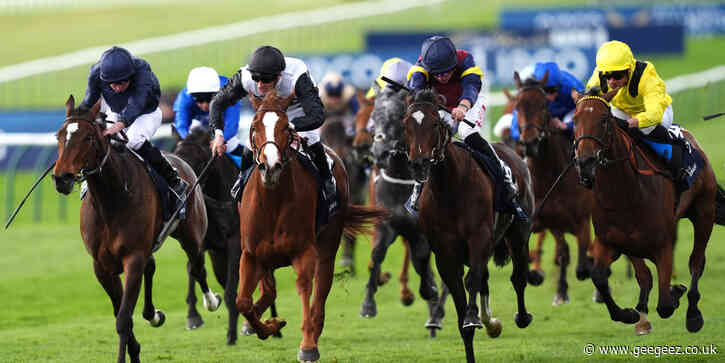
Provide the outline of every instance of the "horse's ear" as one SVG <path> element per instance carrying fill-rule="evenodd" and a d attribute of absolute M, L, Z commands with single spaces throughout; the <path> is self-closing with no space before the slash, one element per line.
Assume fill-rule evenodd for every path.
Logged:
<path fill-rule="evenodd" d="M 90 110 L 91 115 L 92 119 L 95 119 L 98 114 L 99 111 L 101 106 L 101 100 L 99 99 Z"/>
<path fill-rule="evenodd" d="M 289 96 L 282 100 L 281 105 L 280 105 L 282 110 L 286 110 L 295 98 L 295 91 L 291 92 Z"/>
<path fill-rule="evenodd" d="M 444 105 L 446 104 L 446 98 L 445 96 L 441 94 L 437 94 L 436 97 L 439 104 Z"/>
<path fill-rule="evenodd" d="M 519 73 L 516 71 L 514 71 L 514 84 L 516 85 L 517 89 L 519 89 L 523 86 L 522 85 Z"/>
<path fill-rule="evenodd" d="M 364 105 L 368 104 L 367 100 L 364 95 L 363 92 L 358 90 L 355 95 L 359 105 Z"/>
<path fill-rule="evenodd" d="M 571 92 L 571 96 L 574 101 L 575 105 L 576 104 L 581 96 L 579 92 L 575 89 L 572 89 Z"/>
<path fill-rule="evenodd" d="M 260 107 L 263 101 L 263 100 L 252 94 L 248 98 L 250 103 L 255 111 Z"/>
<path fill-rule="evenodd" d="M 612 90 L 601 96 L 608 102 L 610 102 L 617 93 L 618 92 L 618 88 L 617 90 Z"/>
<path fill-rule="evenodd" d="M 549 74 L 549 70 L 546 70 L 544 75 L 542 79 L 541 78 L 540 83 L 542 87 L 545 86 L 548 80 Z"/>
<path fill-rule="evenodd" d="M 66 117 L 69 116 L 70 116 L 74 109 L 75 105 L 75 101 L 73 95 L 71 94 L 65 104 L 66 110 Z"/>
<path fill-rule="evenodd" d="M 506 87 L 505 89 L 504 87 L 503 91 L 508 101 L 512 101 L 514 98 Z"/>

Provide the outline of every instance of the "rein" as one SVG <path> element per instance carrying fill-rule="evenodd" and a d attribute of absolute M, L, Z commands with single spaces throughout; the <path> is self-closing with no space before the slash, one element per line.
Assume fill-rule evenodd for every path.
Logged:
<path fill-rule="evenodd" d="M 547 107 L 543 111 L 545 114 L 544 123 L 544 127 L 540 126 L 535 123 L 525 122 L 521 130 L 521 131 L 526 130 L 533 128 L 537 130 L 539 134 L 535 139 L 529 142 L 525 142 L 520 139 L 516 141 L 517 143 L 525 146 L 529 144 L 536 144 L 540 143 L 546 139 L 551 132 L 549 125 L 551 118 L 551 114 L 549 113 Z M 541 92 L 545 97 L 547 95 L 541 86 L 527 86 L 521 88 L 517 97 L 521 97 L 522 93 L 526 91 L 533 90 L 537 90 Z"/>

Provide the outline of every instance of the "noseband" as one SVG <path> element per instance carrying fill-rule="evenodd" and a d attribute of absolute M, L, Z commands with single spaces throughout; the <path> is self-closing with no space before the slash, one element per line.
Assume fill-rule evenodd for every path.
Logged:
<path fill-rule="evenodd" d="M 445 157 L 445 150 L 451 139 L 452 132 L 448 126 L 442 120 L 439 114 L 436 111 L 434 121 L 434 130 L 437 130 L 437 140 L 436 144 L 431 151 L 431 155 L 430 162 L 435 165 L 444 161 Z M 409 105 L 406 116 L 410 116 L 413 106 L 433 106 L 436 110 L 441 109 L 445 109 L 445 106 L 425 101 L 414 102 Z"/>
<path fill-rule="evenodd" d="M 600 149 L 596 152 L 595 157 L 597 164 L 603 167 L 608 166 L 619 161 L 627 160 L 627 157 L 619 159 L 608 159 L 607 155 L 611 149 L 613 141 L 614 134 L 611 126 L 613 117 L 610 107 L 609 102 L 603 98 L 598 96 L 587 96 L 580 98 L 577 102 L 577 106 L 582 102 L 586 100 L 596 100 L 604 103 L 607 109 L 607 113 L 598 121 L 604 124 L 604 135 L 602 139 L 589 135 L 583 135 L 575 139 L 572 151 L 573 155 L 572 158 L 579 164 L 579 159 L 576 153 L 579 143 L 584 140 L 592 140 L 600 146 Z M 603 139 L 607 139 L 606 143 Z"/>
<path fill-rule="evenodd" d="M 250 129 L 250 142 L 256 164 L 261 165 L 262 163 L 259 158 L 264 147 L 270 144 L 276 147 L 280 152 L 280 162 L 283 168 L 289 161 L 289 155 L 285 151 L 287 148 L 292 149 L 292 141 L 297 138 L 297 133 L 290 127 L 287 128 L 288 136 L 288 140 L 284 149 L 274 141 L 265 141 L 259 147 L 255 144 L 253 135 L 254 135 L 255 130 L 253 125 Z M 275 108 L 259 108 L 256 113 L 274 112 L 278 114 L 285 112 L 283 110 Z"/>
<path fill-rule="evenodd" d="M 90 176 L 101 173 L 104 166 L 109 158 L 111 150 L 111 145 L 109 141 L 104 157 L 101 162 L 97 167 L 90 170 L 83 168 L 74 176 L 74 182 L 78 183 L 87 180 Z M 65 118 L 64 123 L 73 120 L 78 120 L 87 122 L 93 127 L 96 132 L 99 132 L 96 128 L 95 121 L 85 118 L 77 116 L 69 116 Z M 91 147 L 95 148 L 95 147 L 98 142 L 98 138 L 94 136 L 91 140 Z"/>

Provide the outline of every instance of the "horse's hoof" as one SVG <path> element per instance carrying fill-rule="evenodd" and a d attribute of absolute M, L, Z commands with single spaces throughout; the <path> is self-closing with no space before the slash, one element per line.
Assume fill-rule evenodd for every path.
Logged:
<path fill-rule="evenodd" d="M 619 314 L 616 320 L 626 324 L 634 324 L 638 322 L 639 322 L 640 318 L 639 312 L 635 309 L 627 308 L 628 309 L 624 309 L 620 310 Z"/>
<path fill-rule="evenodd" d="M 688 316 L 686 320 L 686 327 L 689 332 L 693 333 L 698 332 L 702 328 L 704 324 L 704 320 L 701 313 L 698 311 L 694 314 L 692 314 L 688 313 Z"/>
<path fill-rule="evenodd" d="M 222 299 L 221 295 L 217 293 L 211 293 L 211 291 L 205 294 L 204 295 L 203 300 L 203 304 L 206 309 L 211 312 L 216 311 L 219 307 L 221 305 Z"/>
<path fill-rule="evenodd" d="M 602 296 L 597 289 L 595 289 L 592 296 L 592 301 L 596 303 L 604 303 L 604 300 Z"/>
<path fill-rule="evenodd" d="M 651 323 L 647 320 L 640 320 L 635 326 L 635 335 L 640 336 L 647 335 L 651 332 L 652 328 L 652 327 Z"/>
<path fill-rule="evenodd" d="M 425 324 L 425 328 L 430 329 L 442 329 L 442 324 L 440 320 L 436 320 L 431 318 Z"/>
<path fill-rule="evenodd" d="M 567 304 L 570 302 L 568 297 L 567 295 L 563 295 L 557 294 L 554 298 L 552 304 L 552 306 L 558 306 L 562 305 Z"/>
<path fill-rule="evenodd" d="M 319 352 L 317 348 L 312 348 L 314 349 L 302 349 L 298 352 L 298 356 L 297 358 L 299 362 L 315 362 L 319 360 L 320 356 Z"/>
<path fill-rule="evenodd" d="M 232 346 L 236 344 L 237 338 L 237 336 L 231 336 L 231 334 L 228 334 L 227 337 L 227 343 L 225 343 L 229 346 Z"/>
<path fill-rule="evenodd" d="M 409 306 L 413 304 L 415 297 L 415 295 L 408 291 L 401 294 L 401 303 L 405 306 Z"/>
<path fill-rule="evenodd" d="M 242 325 L 240 332 L 241 335 L 246 336 L 250 336 L 256 334 L 256 332 L 255 331 L 247 321 L 244 321 L 244 323 Z"/>
<path fill-rule="evenodd" d="M 576 269 L 576 278 L 581 281 L 586 279 L 589 278 L 590 278 L 590 271 L 584 267 L 582 267 Z"/>
<path fill-rule="evenodd" d="M 679 301 L 680 299 L 684 294 L 687 290 L 687 289 L 684 285 L 680 284 L 676 285 L 671 286 L 671 293 L 673 300 L 673 305 L 675 309 L 679 307 Z"/>
<path fill-rule="evenodd" d="M 360 316 L 364 318 L 372 318 L 377 316 L 377 309 L 376 304 L 373 299 L 369 301 L 364 301 L 362 306 L 361 309 Z"/>
<path fill-rule="evenodd" d="M 526 314 L 520 314 L 517 312 L 514 317 L 516 323 L 519 328 L 524 328 L 526 327 L 531 323 L 533 319 L 533 315 L 532 314 L 527 312 Z"/>
<path fill-rule="evenodd" d="M 474 315 L 474 316 L 464 318 L 463 325 L 462 324 L 463 329 L 469 328 L 473 328 L 482 329 L 483 325 L 479 317 Z"/>
<path fill-rule="evenodd" d="M 163 311 L 156 308 L 155 313 L 153 319 L 149 320 L 149 324 L 153 327 L 159 327 L 163 325 L 165 321 L 165 315 Z"/>
<path fill-rule="evenodd" d="M 527 279 L 529 284 L 533 286 L 540 286 L 543 282 L 545 278 L 545 275 L 543 271 L 539 270 L 530 270 L 527 275 Z"/>
<path fill-rule="evenodd" d="M 186 329 L 189 330 L 193 330 L 201 327 L 204 323 L 201 317 L 202 316 L 196 315 L 197 316 L 187 317 L 186 325 Z"/>
<path fill-rule="evenodd" d="M 378 282 L 378 286 L 382 286 L 388 282 L 391 278 L 392 276 L 390 272 L 384 272 L 379 275 Z"/>
<path fill-rule="evenodd" d="M 486 328 L 487 335 L 491 338 L 496 338 L 501 335 L 502 329 L 502 324 L 500 320 L 496 318 L 491 318 L 487 327 Z"/>

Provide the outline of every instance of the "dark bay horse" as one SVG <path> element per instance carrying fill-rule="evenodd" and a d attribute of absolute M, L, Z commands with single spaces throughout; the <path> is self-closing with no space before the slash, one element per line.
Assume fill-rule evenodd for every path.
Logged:
<path fill-rule="evenodd" d="M 517 122 L 521 131 L 519 143 L 532 176 L 534 193 L 538 205 L 562 172 L 566 171 L 571 159 L 571 141 L 564 131 L 553 129 L 550 125 L 551 116 L 547 108 L 549 102 L 543 89 L 549 76 L 547 71 L 542 80 L 528 79 L 523 83 L 516 71 L 513 78 L 518 89 L 514 108 L 517 112 Z M 589 277 L 592 264 L 591 258 L 586 255 L 591 242 L 591 231 L 590 222 L 593 199 L 593 193 L 579 184 L 575 173 L 567 173 L 553 191 L 533 222 L 532 232 L 543 232 L 548 228 L 556 240 L 556 257 L 560 270 L 557 291 L 552 304 L 556 306 L 569 302 L 568 292 L 567 269 L 570 262 L 569 247 L 564 237 L 564 232 L 576 236 L 578 247 L 576 274 L 577 279 L 583 280 Z M 540 257 L 537 253 L 534 270 L 540 269 Z M 538 245 L 536 250 L 540 251 L 542 246 Z"/>
<path fill-rule="evenodd" d="M 594 266 L 591 277 L 595 286 L 602 296 L 612 320 L 631 324 L 640 321 L 641 305 L 634 309 L 622 309 L 614 301 L 609 290 L 607 268 L 622 254 L 632 257 L 649 259 L 655 263 L 658 275 L 659 293 L 657 312 L 663 318 L 669 318 L 679 305 L 679 300 L 686 290 L 684 285 L 670 286 L 673 261 L 673 246 L 677 236 L 677 221 L 682 218 L 688 218 L 694 226 L 694 243 L 689 262 L 691 279 L 685 328 L 691 332 L 698 332 L 705 323 L 697 304 L 701 296 L 698 285 L 705 263 L 705 252 L 714 224 L 725 225 L 725 197 L 716 181 L 712 166 L 692 135 L 683 128 L 683 133 L 691 146 L 700 152 L 704 160 L 704 166 L 693 185 L 678 198 L 672 179 L 663 172 L 666 168 L 663 162 L 634 142 L 628 132 L 617 125 L 617 120 L 612 116 L 609 103 L 618 90 L 602 95 L 596 87 L 578 99 L 575 116 L 575 158 L 581 182 L 594 190 L 595 198 L 592 213 L 596 238 L 593 245 Z"/>
<path fill-rule="evenodd" d="M 329 147 L 326 151 L 335 163 L 332 172 L 336 181 L 340 210 L 328 220 L 326 225 L 318 229 L 316 223 L 316 213 L 318 201 L 318 183 L 314 175 L 304 167 L 293 147 L 296 135 L 290 125 L 285 111 L 294 97 L 294 93 L 284 99 L 279 97 L 271 90 L 262 101 L 250 97 L 256 112 L 250 130 L 250 141 L 257 165 L 250 177 L 238 207 L 240 215 L 242 254 L 240 265 L 240 287 L 236 302 L 238 311 L 246 317 L 261 340 L 277 332 L 287 323 L 280 319 L 271 319 L 261 323 L 260 314 L 277 298 L 273 271 L 277 268 L 291 265 L 297 274 L 296 286 L 302 303 L 302 340 L 297 359 L 301 361 L 319 361 L 318 340 L 325 322 L 325 303 L 332 284 L 335 259 L 343 231 L 350 233 L 361 232 L 365 224 L 377 222 L 388 215 L 386 211 L 351 204 L 347 176 L 343 162 Z M 256 302 L 252 303 L 252 294 L 261 280 L 261 294 Z M 315 300 L 310 303 L 314 283 Z"/>
<path fill-rule="evenodd" d="M 236 205 L 229 191 L 236 180 L 239 173 L 239 167 L 226 155 L 215 159 L 200 181 L 207 213 L 208 227 L 204 242 L 204 248 L 209 254 L 217 281 L 225 288 L 225 303 L 228 313 L 227 345 L 235 345 L 237 338 L 238 314 L 234 301 L 237 293 L 239 265 L 241 255 L 239 215 Z M 211 138 L 208 132 L 198 128 L 192 130 L 185 139 L 179 140 L 173 152 L 189 164 L 195 172 L 199 175 L 207 162 L 212 156 L 210 145 Z M 195 293 L 195 281 L 190 275 L 188 296 L 189 310 L 187 317 L 187 329 L 194 329 L 200 327 L 204 322 L 195 307 L 196 298 Z M 274 304 L 270 307 L 273 318 L 277 316 L 276 308 Z M 242 334 L 250 334 L 243 326 Z M 251 160 L 242 160 L 243 163 L 254 162 Z"/>
<path fill-rule="evenodd" d="M 449 289 L 454 300 L 458 317 L 458 327 L 464 343 L 467 361 L 474 362 L 473 340 L 475 329 L 485 326 L 490 337 L 499 336 L 502 328 L 500 321 L 492 316 L 489 298 L 488 275 L 488 262 L 492 254 L 497 265 L 504 265 L 510 257 L 514 265 L 511 280 L 517 295 L 518 311 L 515 316 L 516 324 L 521 328 L 528 326 L 532 320 L 532 315 L 526 311 L 524 293 L 528 276 L 528 245 L 531 223 L 494 213 L 494 182 L 468 151 L 451 143 L 451 131 L 439 115 L 440 101 L 434 90 L 422 90 L 410 99 L 404 122 L 408 143 L 408 152 L 414 179 L 425 183 L 419 202 L 420 223 L 434 253 L 439 274 Z M 519 201 L 529 216 L 533 209 L 534 198 L 531 186 L 531 178 L 525 163 L 512 149 L 501 144 L 496 144 L 496 153 L 509 164 L 517 182 L 520 191 Z M 462 278 L 465 265 L 470 266 L 463 285 Z M 477 301 L 479 293 L 481 297 L 480 319 Z"/>
<path fill-rule="evenodd" d="M 155 308 L 152 299 L 152 281 L 156 266 L 152 253 L 154 242 L 162 227 L 162 206 L 154 185 L 142 162 L 128 152 L 121 153 L 112 147 L 109 139 L 102 135 L 105 128 L 105 120 L 96 121 L 100 102 L 87 112 L 74 112 L 74 99 L 71 95 L 66 103 L 66 120 L 57 132 L 58 144 L 58 157 L 53 174 L 56 190 L 63 194 L 69 194 L 77 181 L 88 180 L 88 193 L 82 203 L 80 213 L 80 230 L 86 249 L 93 259 L 95 275 L 111 299 L 116 320 L 116 330 L 120 339 L 118 362 L 124 362 L 127 349 L 132 362 L 139 362 L 140 345 L 134 336 L 132 317 L 143 279 L 145 291 L 143 317 L 154 327 L 161 326 L 165 319 L 163 312 Z M 207 285 L 202 248 L 203 239 L 207 229 L 207 218 L 201 189 L 195 188 L 188 200 L 186 218 L 179 223 L 170 235 L 178 240 L 188 257 L 190 273 L 203 289 L 205 305 L 211 310 L 216 309 L 221 302 L 216 294 L 212 293 Z M 190 166 L 174 155 L 166 155 L 170 162 L 191 186 L 197 178 Z M 122 272 L 125 279 L 125 289 L 119 276 Z"/>
<path fill-rule="evenodd" d="M 322 127 L 320 137 L 322 142 L 334 150 L 336 154 L 342 158 L 348 175 L 351 203 L 360 205 L 365 203 L 366 195 L 366 188 L 368 180 L 368 173 L 366 173 L 367 164 L 364 158 L 358 158 L 353 145 L 354 135 L 348 135 L 345 123 L 350 121 L 354 122 L 356 120 L 347 120 L 345 115 L 333 115 L 327 117 Z M 344 239 L 342 258 L 340 262 L 340 266 L 350 268 L 350 272 L 355 275 L 354 262 L 354 250 L 356 243 L 356 236 L 345 234 Z M 362 98 L 361 93 L 357 92 L 358 100 Z"/>
<path fill-rule="evenodd" d="M 438 310 L 438 292 L 430 266 L 430 247 L 419 225 L 418 220 L 405 210 L 404 205 L 411 193 L 414 182 L 408 164 L 406 141 L 403 136 L 405 132 L 402 121 L 407 109 L 405 98 L 409 91 L 403 90 L 396 92 L 386 87 L 376 98 L 373 116 L 375 124 L 375 132 L 372 153 L 376 166 L 373 183 L 375 205 L 391 211 L 391 218 L 376 225 L 373 239 L 372 266 L 360 315 L 364 317 L 376 317 L 377 307 L 374 296 L 378 288 L 378 281 L 377 277 L 389 246 L 400 236 L 407 240 L 411 251 L 414 268 L 422 278 L 419 291 L 422 298 L 427 301 L 429 310 L 429 319 L 425 326 L 433 338 L 436 334 L 436 330 L 441 328 L 443 306 Z"/>

